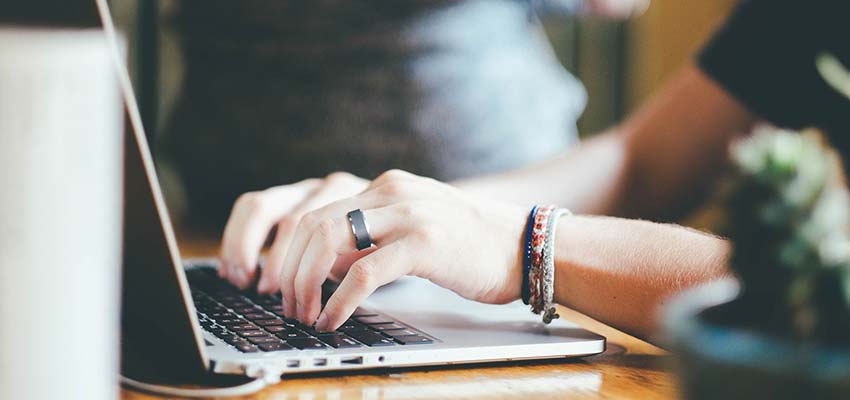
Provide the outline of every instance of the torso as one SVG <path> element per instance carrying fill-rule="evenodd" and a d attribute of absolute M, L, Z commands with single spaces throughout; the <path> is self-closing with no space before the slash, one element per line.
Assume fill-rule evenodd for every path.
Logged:
<path fill-rule="evenodd" d="M 183 96 L 172 119 L 166 144 L 185 181 L 191 207 L 210 208 L 204 212 L 224 217 L 238 193 L 344 170 L 369 178 L 389 168 L 399 168 L 445 180 L 519 167 L 562 150 L 576 140 L 575 122 L 585 104 L 583 87 L 559 65 L 525 1 L 502 0 L 460 1 L 422 0 L 357 2 L 260 0 L 183 0 L 180 18 L 188 67 Z"/>

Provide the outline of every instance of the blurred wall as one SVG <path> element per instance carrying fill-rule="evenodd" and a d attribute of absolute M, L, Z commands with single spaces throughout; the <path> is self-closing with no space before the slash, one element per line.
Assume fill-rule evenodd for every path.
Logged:
<path fill-rule="evenodd" d="M 625 110 L 631 110 L 655 91 L 682 66 L 693 59 L 695 53 L 710 36 L 716 27 L 736 4 L 737 0 L 692 0 L 688 1 L 666 0 L 654 0 L 645 14 L 630 23 L 627 28 L 626 65 L 624 70 L 625 84 Z"/>

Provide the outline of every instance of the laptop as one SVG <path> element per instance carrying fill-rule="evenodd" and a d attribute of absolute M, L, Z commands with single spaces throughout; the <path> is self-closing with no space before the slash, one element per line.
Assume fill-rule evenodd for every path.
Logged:
<path fill-rule="evenodd" d="M 216 276 L 216 259 L 182 259 L 163 198 L 127 71 L 119 52 L 108 10 L 103 18 L 127 109 L 131 129 L 126 129 L 125 152 L 125 204 L 122 309 L 122 368 L 125 375 L 134 376 L 135 371 L 153 371 L 159 378 L 228 375 L 277 377 L 303 373 L 496 362 L 588 356 L 605 351 L 605 338 L 560 319 L 546 326 L 519 301 L 506 305 L 488 305 L 467 300 L 426 280 L 410 277 L 381 287 L 362 304 L 348 321 L 336 332 L 322 333 L 300 323 L 283 317 L 279 295 L 259 295 L 251 291 L 241 291 Z M 334 290 L 331 282 L 324 286 L 325 298 Z"/>

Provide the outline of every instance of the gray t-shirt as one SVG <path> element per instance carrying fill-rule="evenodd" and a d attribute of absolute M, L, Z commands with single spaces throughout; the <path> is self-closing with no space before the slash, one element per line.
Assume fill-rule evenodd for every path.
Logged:
<path fill-rule="evenodd" d="M 528 2 L 516 0 L 379 0 L 373 1 L 291 0 L 182 0 L 179 20 L 188 67 L 183 94 L 171 119 L 163 145 L 182 175 L 192 217 L 220 224 L 240 193 L 344 170 L 369 178 L 392 167 L 445 180 L 512 169 L 552 155 L 576 141 L 575 123 L 586 103 L 585 89 L 557 61 Z"/>

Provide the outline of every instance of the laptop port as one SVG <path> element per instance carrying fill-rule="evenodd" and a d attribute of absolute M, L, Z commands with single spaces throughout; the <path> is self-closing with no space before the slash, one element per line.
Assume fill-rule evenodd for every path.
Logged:
<path fill-rule="evenodd" d="M 357 356 L 355 357 L 347 357 L 341 358 L 340 363 L 343 365 L 362 365 L 363 363 L 363 357 L 361 356 Z"/>
<path fill-rule="evenodd" d="M 287 360 L 286 365 L 287 368 L 299 368 L 301 363 L 300 360 Z"/>
<path fill-rule="evenodd" d="M 327 366 L 328 362 L 326 358 L 316 358 L 318 359 L 314 359 L 313 364 L 315 366 Z"/>

